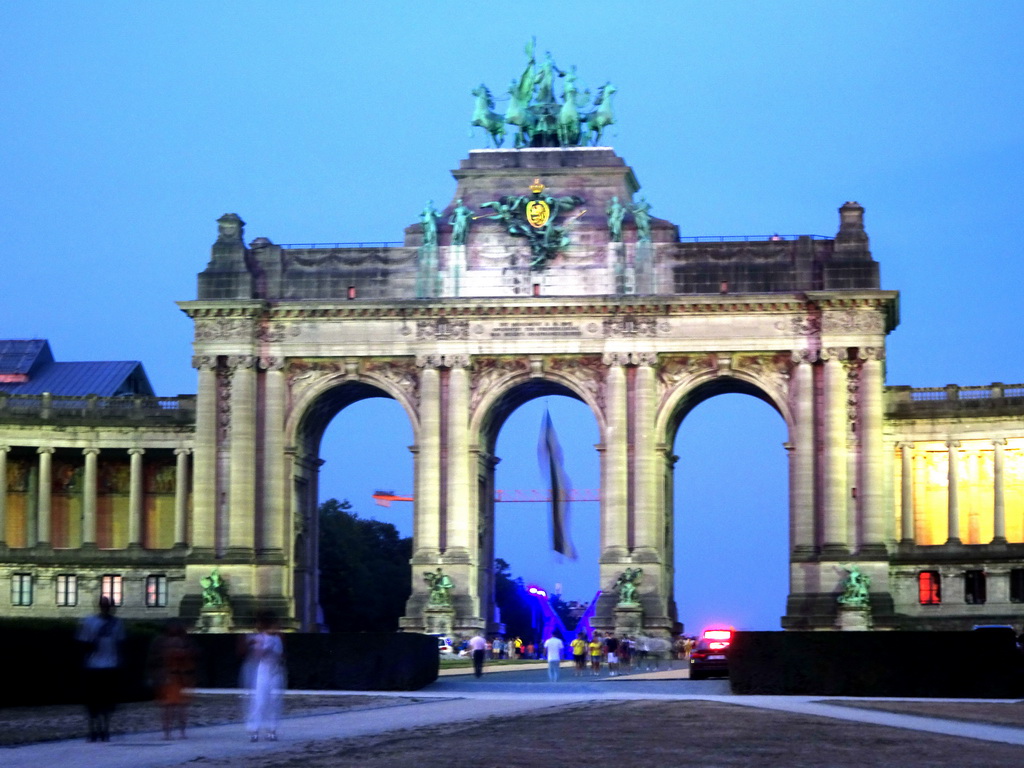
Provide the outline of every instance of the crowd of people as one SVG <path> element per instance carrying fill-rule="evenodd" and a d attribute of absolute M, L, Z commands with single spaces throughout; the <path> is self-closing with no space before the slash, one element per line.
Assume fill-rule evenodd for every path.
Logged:
<path fill-rule="evenodd" d="M 452 648 L 457 655 L 472 658 L 476 677 L 481 677 L 484 661 L 513 660 L 546 660 L 549 664 L 549 679 L 558 680 L 558 673 L 551 663 L 569 658 L 574 662 L 573 672 L 576 677 L 608 675 L 615 676 L 634 672 L 658 670 L 661 661 L 670 658 L 686 661 L 695 643 L 695 638 L 680 636 L 669 643 L 645 636 L 617 636 L 612 632 L 593 632 L 591 636 L 581 631 L 568 644 L 557 630 L 541 644 L 515 636 L 506 637 L 498 636 L 486 637 L 481 634 L 455 643 Z M 557 639 L 557 644 L 551 642 L 552 638 Z"/>

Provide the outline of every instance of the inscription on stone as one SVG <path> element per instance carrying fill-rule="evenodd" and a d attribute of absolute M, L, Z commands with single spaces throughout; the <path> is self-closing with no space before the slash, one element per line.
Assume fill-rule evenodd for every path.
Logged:
<path fill-rule="evenodd" d="M 501 339 L 533 338 L 540 337 L 582 337 L 582 331 L 579 324 L 571 321 L 528 321 L 526 322 L 499 322 L 490 329 L 490 338 Z"/>

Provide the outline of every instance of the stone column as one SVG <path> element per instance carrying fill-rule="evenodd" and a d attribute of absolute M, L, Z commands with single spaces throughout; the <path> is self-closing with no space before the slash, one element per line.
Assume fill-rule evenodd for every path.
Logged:
<path fill-rule="evenodd" d="M 191 451 L 185 447 L 173 450 L 176 457 L 174 515 L 174 546 L 187 546 L 187 508 L 189 484 L 188 479 L 188 458 Z"/>
<path fill-rule="evenodd" d="M 958 475 L 959 452 L 960 442 L 950 439 L 946 444 L 948 449 L 948 533 L 947 544 L 961 544 L 960 534 Z"/>
<path fill-rule="evenodd" d="M 256 414 L 256 357 L 249 355 L 239 355 L 228 358 L 228 363 L 232 370 L 230 407 L 229 507 L 228 532 L 228 550 L 244 556 L 253 553 L 255 542 Z"/>
<path fill-rule="evenodd" d="M 52 510 L 52 455 L 56 449 L 49 447 L 41 447 L 36 450 L 39 457 L 38 470 L 39 474 L 38 489 L 37 522 L 37 537 L 36 544 L 40 546 L 50 546 Z"/>
<path fill-rule="evenodd" d="M 87 448 L 83 450 L 84 458 L 83 520 L 82 531 L 82 544 L 84 548 L 95 548 L 97 544 L 97 506 L 98 484 L 98 456 L 101 450 L 97 448 Z"/>
<path fill-rule="evenodd" d="M 287 515 L 287 480 L 284 438 L 287 391 L 287 379 L 283 369 L 285 361 L 281 358 L 264 358 L 260 363 L 265 370 L 263 437 L 263 490 L 260 513 L 261 532 L 258 545 L 262 551 L 282 552 L 285 548 Z"/>
<path fill-rule="evenodd" d="M 885 480 L 885 452 L 883 438 L 884 405 L 883 400 L 884 380 L 883 372 L 884 348 L 866 348 L 861 350 L 864 361 L 862 366 L 860 383 L 861 477 L 858 495 L 863 516 L 861 529 L 863 537 L 860 549 L 861 554 L 886 557 Z"/>
<path fill-rule="evenodd" d="M 422 562 L 430 562 L 440 553 L 440 497 L 439 492 L 440 470 L 440 390 L 439 373 L 432 360 L 426 357 L 419 357 L 416 362 L 420 369 L 420 419 L 417 449 L 415 453 L 416 467 L 416 486 L 414 508 L 414 560 L 417 555 L 428 558 Z"/>
<path fill-rule="evenodd" d="M 898 444 L 901 452 L 901 465 L 902 469 L 901 488 L 901 543 L 910 544 L 914 543 L 915 533 L 914 486 L 913 453 L 914 442 L 902 442 Z"/>
<path fill-rule="evenodd" d="M 143 519 L 143 470 L 142 457 L 145 452 L 142 448 L 133 448 L 128 450 L 130 461 L 129 505 L 128 516 L 128 549 L 136 549 L 142 547 L 144 530 Z"/>
<path fill-rule="evenodd" d="M 1006 544 L 1006 537 L 1005 491 L 1004 480 L 1005 462 L 1004 447 L 1007 443 L 1006 439 L 998 439 L 991 441 L 994 447 L 993 492 L 994 537 L 991 543 L 998 544 Z"/>
<path fill-rule="evenodd" d="M 602 561 L 617 562 L 628 554 L 632 543 L 629 539 L 628 502 L 628 447 L 626 376 L 618 354 L 606 354 L 603 361 L 608 367 L 605 408 L 606 428 L 603 438 L 604 452 L 602 487 L 602 528 L 606 533 L 605 546 L 601 554 Z"/>
<path fill-rule="evenodd" d="M 468 356 L 448 356 L 445 361 L 449 366 L 446 409 L 447 427 L 447 475 L 446 498 L 447 520 L 447 547 L 446 554 L 449 558 L 463 555 L 476 561 L 478 544 L 475 525 L 476 511 L 472 506 L 471 468 L 469 429 L 470 394 L 469 387 Z"/>
<path fill-rule="evenodd" d="M 792 544 L 794 554 L 805 555 L 813 554 L 816 548 L 815 513 L 815 467 L 814 412 L 815 397 L 812 364 L 817 354 L 808 350 L 798 350 L 791 353 L 796 364 L 792 376 L 795 425 L 793 429 L 790 452 L 790 493 Z"/>
<path fill-rule="evenodd" d="M 651 559 L 656 562 L 664 562 L 664 510 L 658 502 L 659 484 L 657 444 L 656 435 L 657 387 L 654 367 L 657 363 L 657 355 L 642 353 L 635 356 L 637 365 L 635 384 L 635 407 L 633 415 L 634 455 L 634 496 L 635 548 L 646 551 L 647 558 L 641 556 L 640 560 Z"/>
<path fill-rule="evenodd" d="M 4 445 L 0 445 L 0 549 L 6 548 L 6 520 L 7 498 L 7 454 L 10 450 L 10 446 Z"/>
<path fill-rule="evenodd" d="M 193 464 L 192 552 L 194 557 L 214 557 L 216 543 L 217 487 L 217 451 L 219 420 L 218 409 L 217 358 L 213 356 L 193 358 L 193 366 L 198 368 L 198 383 L 196 413 L 196 425 Z"/>
<path fill-rule="evenodd" d="M 846 350 L 841 348 L 823 350 L 822 356 L 825 360 L 824 381 L 824 448 L 823 467 L 824 473 L 823 514 L 824 518 L 823 549 L 825 554 L 844 555 L 849 553 L 848 531 L 847 432 L 848 427 L 847 378 L 842 361 L 846 359 Z"/>

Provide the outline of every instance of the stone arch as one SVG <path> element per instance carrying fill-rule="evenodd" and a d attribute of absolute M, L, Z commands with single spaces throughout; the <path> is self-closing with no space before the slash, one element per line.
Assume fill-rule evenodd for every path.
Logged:
<path fill-rule="evenodd" d="M 665 366 L 661 370 L 661 378 L 665 391 L 657 416 L 656 433 L 663 444 L 671 445 L 677 431 L 685 416 L 701 403 L 720 394 L 746 394 L 761 400 L 774 409 L 784 420 L 789 431 L 793 429 L 793 410 L 789 390 L 788 364 L 784 370 L 775 370 L 771 376 L 749 370 L 731 368 L 723 372 L 708 368 L 691 372 L 672 381 L 665 373 Z"/>
<path fill-rule="evenodd" d="M 319 496 L 320 445 L 327 426 L 342 410 L 359 401 L 371 398 L 389 398 L 399 402 L 410 421 L 414 436 L 418 433 L 417 413 L 407 394 L 390 378 L 374 373 L 353 374 L 334 369 L 341 366 L 329 362 L 326 370 L 300 370 L 304 385 L 295 392 L 295 378 L 290 378 L 289 391 L 294 397 L 286 411 L 284 428 L 286 475 L 290 486 L 291 554 L 293 565 L 293 590 L 297 612 L 305 626 L 315 626 L 319 621 L 319 587 L 317 581 L 319 554 L 318 506 Z"/>
<path fill-rule="evenodd" d="M 317 375 L 300 390 L 290 384 L 291 401 L 287 411 L 284 431 L 287 445 L 298 446 L 303 431 L 309 427 L 310 419 L 317 416 L 316 410 L 323 405 L 324 426 L 345 407 L 361 400 L 373 397 L 385 397 L 393 399 L 401 405 L 409 420 L 413 431 L 414 439 L 418 439 L 419 429 L 418 408 L 407 390 L 401 388 L 393 381 L 380 374 L 364 373 L 357 375 L 338 372 Z M 348 392 L 339 392 L 345 388 Z"/>
<path fill-rule="evenodd" d="M 578 381 L 567 374 L 553 371 L 546 371 L 539 375 L 523 372 L 510 374 L 494 382 L 494 386 L 474 404 L 470 424 L 471 434 L 479 436 L 487 434 L 489 445 L 479 445 L 481 450 L 493 451 L 493 442 L 508 416 L 520 406 L 533 399 L 549 395 L 563 395 L 580 401 L 587 405 L 597 422 L 599 434 L 604 434 L 605 416 L 601 403 L 596 399 L 594 391 L 590 391 Z"/>

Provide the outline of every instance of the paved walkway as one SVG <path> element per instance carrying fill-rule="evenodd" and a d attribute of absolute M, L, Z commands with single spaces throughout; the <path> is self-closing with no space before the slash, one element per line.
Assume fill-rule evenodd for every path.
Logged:
<path fill-rule="evenodd" d="M 735 696 L 728 693 L 726 681 L 677 682 L 678 673 L 669 671 L 640 676 L 594 680 L 565 677 L 558 683 L 512 681 L 517 673 L 499 674 L 500 667 L 480 679 L 447 677 L 418 692 L 376 692 L 372 695 L 409 699 L 409 704 L 381 709 L 362 709 L 331 714 L 292 716 L 281 724 L 282 741 L 250 743 L 240 724 L 193 728 L 187 740 L 164 741 L 158 732 L 122 736 L 107 744 L 89 744 L 79 739 L 0 749 L 0 764 L 7 768 L 95 768 L 164 768 L 200 759 L 252 755 L 293 748 L 294 743 L 356 737 L 386 732 L 526 713 L 576 702 L 628 700 L 701 700 L 851 721 L 1007 744 L 1024 745 L 1024 728 L 954 721 L 845 707 L 821 702 L 822 697 L 794 696 Z M 317 695 L 366 696 L 367 692 L 295 691 Z"/>

